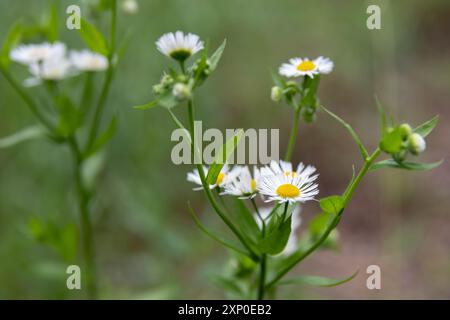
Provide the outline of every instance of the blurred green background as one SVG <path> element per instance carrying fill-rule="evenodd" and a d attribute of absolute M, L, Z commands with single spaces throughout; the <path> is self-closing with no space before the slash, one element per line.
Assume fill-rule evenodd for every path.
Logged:
<path fill-rule="evenodd" d="M 129 46 L 119 66 L 107 104 L 107 114 L 119 114 L 119 129 L 108 148 L 105 168 L 101 174 L 93 214 L 101 296 L 105 298 L 164 298 L 177 299 L 223 298 L 222 290 L 210 280 L 225 270 L 228 257 L 225 249 L 208 238 L 196 228 L 187 210 L 188 200 L 199 211 L 205 224 L 221 226 L 200 192 L 193 192 L 185 177 L 191 166 L 175 166 L 170 160 L 172 124 L 165 110 L 137 111 L 130 106 L 147 102 L 152 98 L 151 88 L 171 61 L 157 52 L 154 43 L 162 33 L 179 30 L 197 33 L 214 48 L 226 37 L 227 47 L 218 69 L 197 94 L 197 116 L 204 121 L 204 127 L 231 128 L 280 128 L 281 152 L 286 146 L 293 113 L 287 106 L 273 103 L 269 98 L 271 85 L 270 71 L 293 56 L 328 56 L 335 62 L 335 70 L 322 79 L 320 93 L 322 103 L 352 124 L 369 146 L 375 147 L 378 137 L 378 121 L 373 97 L 376 93 L 396 119 L 418 124 L 439 113 L 441 122 L 427 140 L 428 150 L 421 160 L 430 161 L 448 158 L 450 147 L 449 105 L 450 97 L 450 2 L 446 0 L 347 1 L 255 0 L 138 0 L 140 12 L 131 16 L 119 11 L 119 36 L 131 33 Z M 308 258 L 295 272 L 306 274 L 341 277 L 360 269 L 359 275 L 351 282 L 336 288 L 284 287 L 278 296 L 289 299 L 374 298 L 450 298 L 450 194 L 449 190 L 450 164 L 445 162 L 439 168 L 428 172 L 408 172 L 388 170 L 369 175 L 358 190 L 339 227 L 341 246 L 338 251 L 322 251 Z M 83 293 L 67 290 L 65 284 L 67 263 L 52 248 L 38 243 L 31 237 L 27 226 L 33 217 L 62 226 L 78 222 L 69 151 L 46 140 L 34 140 L 0 151 L 0 298 L 81 298 Z M 321 112 L 315 125 L 302 124 L 294 159 L 318 166 L 321 196 L 342 192 L 351 176 L 352 165 L 360 165 L 358 150 L 345 130 Z M 36 122 L 30 112 L 4 79 L 0 76 L 0 138 Z M 19 18 L 30 23 L 44 19 L 49 3 L 43 0 L 0 1 L 0 35 L 2 40 L 11 25 Z M 85 1 L 59 1 L 61 39 L 72 48 L 84 48 L 76 31 L 65 30 L 65 8 L 71 4 L 85 5 Z M 380 265 L 382 274 L 382 290 L 366 289 L 366 267 L 373 264 Z M 368 30 L 366 9 L 369 4 L 378 4 L 382 9 L 382 30 Z M 302 215 L 305 222 L 319 210 L 314 202 L 304 207 Z M 25 67 L 13 66 L 14 76 L 21 81 L 26 75 Z M 184 117 L 183 106 L 176 112 Z M 40 90 L 31 89 L 37 97 Z M 81 264 L 76 257 L 71 263 Z"/>

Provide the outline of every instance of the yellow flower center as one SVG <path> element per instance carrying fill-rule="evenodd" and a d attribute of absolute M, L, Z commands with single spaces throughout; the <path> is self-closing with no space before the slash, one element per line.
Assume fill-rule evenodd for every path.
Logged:
<path fill-rule="evenodd" d="M 296 174 L 296 172 L 291 172 L 287 171 L 285 172 L 284 173 L 284 174 L 287 178 L 290 174 L 293 179 Z"/>
<path fill-rule="evenodd" d="M 300 194 L 300 189 L 295 186 L 291 184 L 282 184 L 277 188 L 276 192 L 278 195 L 279 196 L 283 198 L 294 198 L 299 196 Z"/>
<path fill-rule="evenodd" d="M 313 71 L 316 67 L 316 66 L 312 61 L 308 60 L 304 60 L 304 61 L 297 65 L 297 70 L 305 72 L 309 71 Z"/>
<path fill-rule="evenodd" d="M 222 172 L 220 173 L 219 174 L 216 181 L 216 185 L 220 185 L 222 183 L 225 176 L 225 173 Z"/>
<path fill-rule="evenodd" d="M 256 181 L 257 180 L 253 179 L 251 181 L 251 188 L 252 192 L 256 191 L 257 183 L 256 185 Z"/>

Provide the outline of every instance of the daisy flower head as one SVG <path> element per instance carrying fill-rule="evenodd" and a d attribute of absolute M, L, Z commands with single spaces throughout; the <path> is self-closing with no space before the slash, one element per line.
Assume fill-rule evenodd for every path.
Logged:
<path fill-rule="evenodd" d="M 80 51 L 70 51 L 70 60 L 75 68 L 81 71 L 105 71 L 108 67 L 108 59 L 104 56 L 98 53 L 96 53 L 86 49 Z"/>
<path fill-rule="evenodd" d="M 287 203 L 305 202 L 311 200 L 319 193 L 318 184 L 313 183 L 318 178 L 318 174 L 312 175 L 317 170 L 312 166 L 305 167 L 303 164 L 300 164 L 295 172 L 291 171 L 282 171 L 277 173 L 275 171 L 289 169 L 288 163 L 283 163 L 288 166 L 284 168 L 278 167 L 274 164 L 272 169 L 267 168 L 261 172 L 261 178 L 258 187 L 260 194 L 267 197 L 265 201 L 277 201 L 281 203 L 289 202 Z"/>
<path fill-rule="evenodd" d="M 25 65 L 30 65 L 43 62 L 52 59 L 58 59 L 64 56 L 66 52 L 66 48 L 65 44 L 59 42 L 51 43 L 45 42 L 41 44 L 22 44 L 11 50 L 9 55 L 11 60 Z"/>
<path fill-rule="evenodd" d="M 33 77 L 26 79 L 24 83 L 27 86 L 33 86 L 39 84 L 43 80 L 50 80 L 55 81 L 64 79 L 74 74 L 72 64 L 66 57 L 62 56 L 56 59 L 55 58 L 46 60 L 40 63 L 34 63 L 29 66 L 29 70 Z"/>
<path fill-rule="evenodd" d="M 228 165 L 226 163 L 221 170 L 217 178 L 215 183 L 210 185 L 210 189 L 213 189 L 217 187 L 221 188 L 225 186 L 235 179 L 238 174 L 239 174 L 240 168 L 236 166 L 230 170 Z M 200 186 L 195 188 L 192 190 L 202 190 L 203 186 L 201 180 L 200 175 L 197 169 L 195 169 L 187 174 L 187 180 L 196 184 Z M 208 172 L 209 168 L 207 166 L 203 166 L 203 170 L 206 176 Z"/>
<path fill-rule="evenodd" d="M 334 65 L 330 59 L 321 56 L 313 60 L 306 58 L 293 58 L 289 60 L 289 63 L 283 63 L 279 69 L 279 74 L 287 77 L 291 77 L 308 76 L 312 78 L 318 74 L 326 74 L 330 73 L 333 69 Z"/>
<path fill-rule="evenodd" d="M 188 58 L 204 48 L 204 44 L 197 35 L 191 33 L 185 34 L 179 30 L 174 33 L 167 33 L 163 35 L 157 40 L 156 45 L 158 50 L 163 54 L 176 60 L 183 62 Z"/>
<path fill-rule="evenodd" d="M 237 167 L 237 176 L 228 183 L 224 185 L 224 190 L 220 195 L 230 195 L 239 197 L 241 199 L 251 199 L 257 195 L 258 191 L 257 187 L 260 176 L 259 170 L 255 165 L 253 168 L 253 175 L 252 175 L 248 166 L 243 166 L 241 167 Z"/>
<path fill-rule="evenodd" d="M 298 239 L 297 235 L 297 231 L 301 224 L 301 215 L 300 217 L 301 210 L 301 206 L 296 206 L 292 212 L 291 217 L 291 232 L 287 242 L 286 246 L 280 255 L 288 255 L 294 252 L 297 248 L 297 243 Z M 273 209 L 274 208 L 268 207 L 263 207 L 258 209 L 260 215 L 262 219 L 267 220 Z M 258 216 L 258 215 L 255 211 L 254 216 L 258 225 L 261 230 L 262 228 L 262 223 Z"/>

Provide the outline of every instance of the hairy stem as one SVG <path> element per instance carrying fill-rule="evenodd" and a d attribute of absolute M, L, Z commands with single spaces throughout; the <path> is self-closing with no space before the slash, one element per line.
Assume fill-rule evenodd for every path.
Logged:
<path fill-rule="evenodd" d="M 300 115 L 301 108 L 302 107 L 298 106 L 297 107 L 294 114 L 293 123 L 291 131 L 288 145 L 287 150 L 285 156 L 285 161 L 291 161 L 293 151 L 295 146 L 296 140 L 298 134 Z"/>
<path fill-rule="evenodd" d="M 72 137 L 68 140 L 70 145 L 74 159 L 74 166 L 76 185 L 78 197 L 81 226 L 81 230 L 83 253 L 85 268 L 87 295 L 88 299 L 97 299 L 97 294 L 96 271 L 95 260 L 94 243 L 92 231 L 92 224 L 90 218 L 89 206 L 90 196 L 83 183 L 82 176 L 83 159 L 77 143 L 74 137 Z"/>

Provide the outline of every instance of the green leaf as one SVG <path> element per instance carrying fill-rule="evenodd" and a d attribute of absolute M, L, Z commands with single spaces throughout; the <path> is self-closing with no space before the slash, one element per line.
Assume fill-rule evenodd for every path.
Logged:
<path fill-rule="evenodd" d="M 392 159 L 388 159 L 386 160 L 380 161 L 376 163 L 371 166 L 370 170 L 374 171 L 383 168 L 394 168 L 419 171 L 420 170 L 430 170 L 437 167 L 443 163 L 443 160 L 431 163 L 423 163 L 403 162 L 399 163 Z"/>
<path fill-rule="evenodd" d="M 357 144 L 360 151 L 360 153 L 364 160 L 369 157 L 368 153 L 361 140 L 352 127 L 342 119 L 338 116 L 323 106 L 321 106 L 322 109 L 347 129 Z"/>
<path fill-rule="evenodd" d="M 9 54 L 11 50 L 12 49 L 19 43 L 22 36 L 23 26 L 20 20 L 11 27 L 6 36 L 3 42 L 3 44 L 0 55 L 0 67 L 4 68 L 6 69 L 9 65 L 10 61 Z"/>
<path fill-rule="evenodd" d="M 233 198 L 235 207 L 234 205 L 235 210 L 232 210 L 231 214 L 233 215 L 233 220 L 237 222 L 234 224 L 239 227 L 245 237 L 250 239 L 254 244 L 260 239 L 261 231 L 258 225 L 252 212 L 245 205 L 243 200 L 237 198 Z"/>
<path fill-rule="evenodd" d="M 199 228 L 201 230 L 209 237 L 214 240 L 220 243 L 226 247 L 238 253 L 248 256 L 248 254 L 245 250 L 241 248 L 239 244 L 235 244 L 229 240 L 226 239 L 214 232 L 208 229 L 202 224 L 189 202 L 188 203 L 189 211 L 195 223 Z"/>
<path fill-rule="evenodd" d="M 393 154 L 397 153 L 402 150 L 404 141 L 404 136 L 402 132 L 399 127 L 395 127 L 397 128 L 394 128 L 390 131 L 385 132 L 380 142 L 380 149 L 387 153 L 392 154 Z"/>
<path fill-rule="evenodd" d="M 342 197 L 338 195 L 335 195 L 320 199 L 319 203 L 322 210 L 326 213 L 330 213 L 336 215 L 340 214 L 344 208 L 344 202 Z"/>
<path fill-rule="evenodd" d="M 277 215 L 279 214 L 274 214 L 271 219 L 267 228 L 265 237 L 259 243 L 258 247 L 262 253 L 267 253 L 273 255 L 279 254 L 285 248 L 291 233 L 291 215 L 283 221 L 282 218 L 284 217 Z"/>
<path fill-rule="evenodd" d="M 209 67 L 210 71 L 214 71 L 216 69 L 221 58 L 226 45 L 226 38 L 219 47 L 212 55 L 209 59 Z"/>
<path fill-rule="evenodd" d="M 105 56 L 108 56 L 109 52 L 105 39 L 102 34 L 98 31 L 96 27 L 85 20 L 81 18 L 81 27 L 79 31 L 82 38 L 86 44 L 91 50 L 99 53 Z"/>
<path fill-rule="evenodd" d="M 244 132 L 241 128 L 220 148 L 214 162 L 211 166 L 208 172 L 207 176 L 207 180 L 208 184 L 215 184 L 218 176 L 223 167 L 226 162 L 230 157 L 236 148 Z"/>
<path fill-rule="evenodd" d="M 95 183 L 105 164 L 105 158 L 104 153 L 98 152 L 85 159 L 83 163 L 82 170 L 82 180 L 88 191 L 94 190 L 96 183 Z"/>
<path fill-rule="evenodd" d="M 58 25 L 59 21 L 58 16 L 59 18 L 58 11 L 58 7 L 56 4 L 52 4 L 50 7 L 48 14 L 47 21 L 46 30 L 46 34 L 49 41 L 53 42 L 57 40 L 58 40 Z"/>
<path fill-rule="evenodd" d="M 142 105 L 138 105 L 133 107 L 135 109 L 141 110 L 145 110 L 153 108 L 157 106 L 158 106 L 159 100 L 157 99 L 158 100 L 154 100 L 146 104 Z"/>
<path fill-rule="evenodd" d="M 304 285 L 308 285 L 324 287 L 331 287 L 340 285 L 350 281 L 355 278 L 359 271 L 358 270 L 350 276 L 342 279 L 336 279 L 324 277 L 316 276 L 300 276 L 293 278 L 285 280 L 280 281 L 279 284 L 282 285 L 299 284 Z"/>
<path fill-rule="evenodd" d="M 47 132 L 43 127 L 37 126 L 33 126 L 22 130 L 14 134 L 4 138 L 0 139 L 0 148 L 7 148 L 15 145 L 21 142 L 41 137 L 46 136 Z"/>
<path fill-rule="evenodd" d="M 236 296 L 242 297 L 244 296 L 244 292 L 242 288 L 238 285 L 235 279 L 231 279 L 219 276 L 214 278 L 211 280 L 227 292 L 233 294 L 238 295 Z"/>
<path fill-rule="evenodd" d="M 436 116 L 422 124 L 417 127 L 413 130 L 414 132 L 419 134 L 423 137 L 425 137 L 429 134 L 430 134 L 437 124 L 439 119 L 439 117 L 437 114 Z"/>
<path fill-rule="evenodd" d="M 100 134 L 94 142 L 91 148 L 85 153 L 84 157 L 87 158 L 92 155 L 99 151 L 112 137 L 116 131 L 117 127 L 117 117 L 113 116 L 108 126 L 103 133 Z"/>
<path fill-rule="evenodd" d="M 375 95 L 375 100 L 377 107 L 379 115 L 380 121 L 380 135 L 383 136 L 383 135 L 386 131 L 387 127 L 387 123 L 386 114 L 383 106 L 379 100 L 377 95 Z"/>
<path fill-rule="evenodd" d="M 335 217 L 335 213 L 326 212 L 322 212 L 318 214 L 311 220 L 311 221 L 308 226 L 308 230 L 310 234 L 313 239 L 318 239 L 323 234 L 333 221 Z"/>
<path fill-rule="evenodd" d="M 65 136 L 69 136 L 73 133 L 80 127 L 81 123 L 82 116 L 77 108 L 73 103 L 68 96 L 63 95 L 55 96 L 55 103 L 59 110 L 59 116 L 58 131 L 61 135 Z"/>

